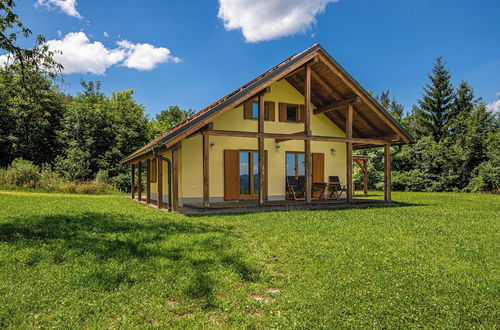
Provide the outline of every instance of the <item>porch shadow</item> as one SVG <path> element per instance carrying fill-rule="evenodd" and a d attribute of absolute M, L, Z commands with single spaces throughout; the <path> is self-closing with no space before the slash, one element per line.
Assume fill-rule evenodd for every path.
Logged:
<path fill-rule="evenodd" d="M 273 212 L 301 210 L 341 210 L 353 208 L 384 208 L 403 207 L 426 206 L 425 204 L 410 203 L 394 201 L 388 202 L 381 200 L 357 199 L 349 203 L 342 201 L 317 201 L 310 204 L 303 202 L 297 202 L 289 200 L 285 201 L 267 203 L 259 207 L 256 202 L 251 203 L 245 202 L 219 203 L 212 203 L 209 208 L 204 208 L 202 204 L 189 204 L 181 208 L 180 212 L 189 217 L 195 217 L 211 215 L 238 214 L 249 214 L 259 212 Z"/>

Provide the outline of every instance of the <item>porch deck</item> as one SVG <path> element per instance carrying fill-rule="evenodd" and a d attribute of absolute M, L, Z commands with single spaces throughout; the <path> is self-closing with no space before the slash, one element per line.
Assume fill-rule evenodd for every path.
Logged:
<path fill-rule="evenodd" d="M 258 202 L 253 200 L 245 201 L 231 201 L 210 203 L 209 207 L 205 208 L 202 203 L 189 203 L 180 208 L 179 212 L 186 215 L 205 214 L 247 213 L 269 211 L 284 211 L 310 209 L 332 209 L 345 208 L 389 205 L 391 203 L 386 201 L 377 199 L 366 199 L 354 198 L 349 204 L 345 199 L 337 200 L 313 200 L 310 205 L 303 201 L 286 200 L 280 201 L 266 201 L 263 205 L 259 207 Z"/>

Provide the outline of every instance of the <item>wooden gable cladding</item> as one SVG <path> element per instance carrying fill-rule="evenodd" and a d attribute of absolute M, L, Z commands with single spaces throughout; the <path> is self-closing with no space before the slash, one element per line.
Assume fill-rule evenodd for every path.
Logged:
<path fill-rule="evenodd" d="M 356 100 L 355 109 L 353 119 L 353 136 L 370 138 L 389 137 L 394 138 L 395 134 L 394 130 L 372 110 L 370 106 L 365 102 L 348 86 L 344 82 L 337 74 L 333 73 L 327 65 L 322 61 L 311 63 L 311 76 L 312 80 L 311 93 L 311 103 L 318 109 L 328 109 L 328 107 L 337 104 L 343 105 L 344 102 L 346 106 L 337 108 L 332 112 L 315 111 L 317 116 L 321 112 L 345 133 L 345 122 L 348 100 Z M 303 93 L 305 84 L 305 70 L 301 67 L 286 76 L 284 79 L 294 87 L 298 92 Z"/>

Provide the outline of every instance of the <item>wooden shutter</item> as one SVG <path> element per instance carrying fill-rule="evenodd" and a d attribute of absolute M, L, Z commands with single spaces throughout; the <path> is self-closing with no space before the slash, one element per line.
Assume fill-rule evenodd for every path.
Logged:
<path fill-rule="evenodd" d="M 266 101 L 266 114 L 265 119 L 269 121 L 275 121 L 275 102 L 270 101 Z"/>
<path fill-rule="evenodd" d="M 244 119 L 252 119 L 252 103 L 254 103 L 250 101 L 245 103 L 244 104 Z"/>
<path fill-rule="evenodd" d="M 285 103 L 279 103 L 279 121 L 284 122 L 288 121 L 287 120 L 287 104 Z"/>
<path fill-rule="evenodd" d="M 151 168 L 150 169 L 151 176 L 150 177 L 150 182 L 152 183 L 156 183 L 157 181 L 157 173 L 158 175 L 157 166 L 157 158 L 152 158 L 150 164 Z"/>
<path fill-rule="evenodd" d="M 239 199 L 240 186 L 239 183 L 239 150 L 224 150 L 224 200 L 235 200 Z"/>
<path fill-rule="evenodd" d="M 305 107 L 304 105 L 299 105 L 299 109 L 298 120 L 300 122 L 305 122 L 306 118 Z"/>
<path fill-rule="evenodd" d="M 313 182 L 325 182 L 324 177 L 324 153 L 312 153 L 312 172 Z"/>
<path fill-rule="evenodd" d="M 324 154 L 322 153 L 312 153 L 312 182 L 325 182 L 324 177 Z M 319 191 L 317 191 L 313 193 L 312 197 L 315 198 L 319 198 L 321 194 Z"/>

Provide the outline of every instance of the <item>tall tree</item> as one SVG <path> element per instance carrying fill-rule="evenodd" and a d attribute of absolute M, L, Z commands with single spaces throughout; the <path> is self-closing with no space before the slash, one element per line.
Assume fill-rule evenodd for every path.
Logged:
<path fill-rule="evenodd" d="M 176 105 L 170 106 L 156 115 L 152 128 L 154 137 L 158 136 L 164 133 L 169 130 L 176 125 L 191 117 L 195 112 L 191 109 L 183 109 Z"/>
<path fill-rule="evenodd" d="M 432 72 L 429 76 L 430 82 L 424 88 L 422 99 L 418 101 L 419 106 L 416 110 L 415 115 L 417 128 L 416 131 L 419 136 L 431 135 L 436 142 L 440 141 L 448 135 L 448 125 L 452 116 L 453 110 L 453 103 L 455 95 L 454 89 L 451 82 L 451 76 L 449 71 L 446 67 L 441 57 L 437 57 Z"/>

